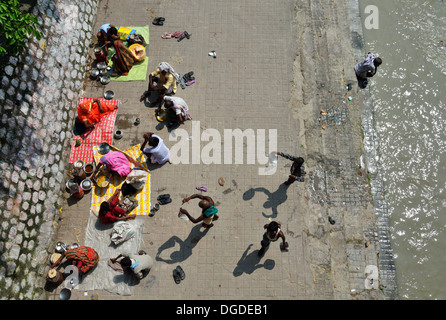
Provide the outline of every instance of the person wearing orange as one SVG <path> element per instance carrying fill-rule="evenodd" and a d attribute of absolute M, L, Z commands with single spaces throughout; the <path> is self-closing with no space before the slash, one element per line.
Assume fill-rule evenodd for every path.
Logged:
<path fill-rule="evenodd" d="M 98 98 L 92 100 L 83 102 L 79 104 L 77 108 L 78 114 L 78 119 L 88 128 L 93 127 L 100 121 L 103 116 L 112 111 L 118 108 L 118 106 L 113 106 L 105 104 L 101 104 Z"/>
<path fill-rule="evenodd" d="M 71 261 L 72 265 L 76 266 L 82 274 L 86 273 L 97 265 L 99 261 L 99 256 L 97 252 L 93 249 L 89 247 L 85 246 L 80 246 L 75 248 L 69 249 L 63 253 L 59 259 L 51 265 L 51 268 L 55 268 L 61 263 L 64 258 L 69 261 Z"/>

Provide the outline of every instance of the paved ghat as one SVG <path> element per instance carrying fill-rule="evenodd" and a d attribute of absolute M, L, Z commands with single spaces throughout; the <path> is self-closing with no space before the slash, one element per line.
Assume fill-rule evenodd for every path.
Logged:
<path fill-rule="evenodd" d="M 59 1 L 39 0 L 32 11 L 38 18 L 39 24 L 44 36 L 42 40 L 30 39 L 22 57 L 9 57 L 1 73 L 0 96 L 0 246 L 0 297 L 7 299 L 38 299 L 42 297 L 45 282 L 43 276 L 48 266 L 48 249 L 54 236 L 58 213 L 64 202 L 61 192 L 64 181 L 64 172 L 69 156 L 69 149 L 76 106 L 82 89 L 89 46 L 90 29 L 96 18 L 97 1 Z"/>
<path fill-rule="evenodd" d="M 94 29 L 105 23 L 133 26 L 150 25 L 149 72 L 155 69 L 159 62 L 168 61 L 179 74 L 193 71 L 197 82 L 185 89 L 178 88 L 177 95 L 188 103 L 193 120 L 181 126 L 190 136 L 190 163 L 168 164 L 151 171 L 152 201 L 160 194 L 169 193 L 174 201 L 159 210 L 153 217 L 143 216 L 144 226 L 141 248 L 155 259 L 151 272 L 135 286 L 130 297 L 105 291 L 87 292 L 73 290 L 72 299 L 89 299 L 94 292 L 102 299 L 393 299 L 391 286 L 378 276 L 380 244 L 369 180 L 364 163 L 363 136 L 360 110 L 367 96 L 357 88 L 353 67 L 363 53 L 357 42 L 360 38 L 357 5 L 354 1 L 254 1 L 130 1 L 99 1 Z M 158 124 L 154 116 L 154 110 L 138 100 L 147 87 L 147 82 L 113 82 L 103 87 L 86 79 L 82 96 L 101 97 L 106 90 L 113 90 L 120 103 L 115 129 L 123 130 L 123 138 L 113 143 L 122 150 L 141 142 L 146 131 L 157 132 L 170 148 L 176 143 L 174 134 Z M 206 231 L 198 225 L 178 219 L 177 214 L 183 198 L 197 192 L 197 185 L 207 186 L 206 194 L 216 201 L 220 217 L 213 228 Z M 91 199 L 89 194 L 75 204 L 64 202 L 55 239 L 68 243 L 84 241 Z M 306 180 L 285 186 L 292 161 L 279 157 L 276 173 L 269 175 L 258 174 L 265 167 L 255 155 L 253 164 L 248 163 L 249 156 L 256 153 L 260 147 L 265 147 L 265 153 L 278 151 L 305 158 Z M 243 162 L 237 164 L 236 155 L 226 162 L 224 131 L 236 129 L 253 130 L 258 138 L 260 130 L 265 129 L 266 143 L 248 152 L 249 141 L 245 142 Z M 262 258 L 257 255 L 265 223 L 279 221 L 290 247 L 288 252 L 281 252 L 278 242 L 273 243 Z M 221 134 L 221 157 L 210 164 L 204 163 L 203 157 L 194 157 L 210 143 L 200 135 L 207 130 Z M 189 40 L 161 39 L 163 33 L 186 30 L 191 36 Z M 178 264 L 185 270 L 186 277 L 179 285 L 174 282 L 171 272 Z M 193 201 L 184 206 L 196 218 L 199 213 L 197 203 Z M 165 17 L 164 26 L 155 26 L 150 23 L 157 16 Z M 57 299 L 60 288 L 47 293 L 50 299 Z M 275 129 L 277 133 L 277 147 L 270 143 Z M 134 127 L 133 122 L 138 116 L 142 123 Z M 226 180 L 222 187 L 218 182 L 220 176 Z M 217 59 L 207 55 L 214 49 Z M 345 89 L 352 82 L 352 90 Z"/>

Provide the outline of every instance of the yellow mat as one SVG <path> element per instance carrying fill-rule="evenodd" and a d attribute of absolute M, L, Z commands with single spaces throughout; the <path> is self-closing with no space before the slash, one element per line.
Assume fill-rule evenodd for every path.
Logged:
<path fill-rule="evenodd" d="M 145 158 L 140 149 L 140 145 L 136 145 L 126 150 L 122 151 L 111 145 L 111 151 L 120 151 L 125 154 L 129 161 L 132 169 L 137 168 L 149 172 L 148 177 L 143 189 L 137 193 L 135 197 L 138 201 L 138 207 L 132 210 L 131 214 L 144 215 L 148 215 L 150 210 L 150 172 L 146 165 Z M 117 188 L 120 188 L 127 178 L 123 177 L 120 177 L 115 174 L 111 179 L 109 186 L 106 188 L 93 187 L 91 207 L 95 212 L 99 212 L 100 206 L 103 201 L 107 201 L 114 193 Z M 94 146 L 93 149 L 94 160 L 97 166 L 99 164 L 99 160 L 102 156 L 98 151 L 98 146 Z"/>

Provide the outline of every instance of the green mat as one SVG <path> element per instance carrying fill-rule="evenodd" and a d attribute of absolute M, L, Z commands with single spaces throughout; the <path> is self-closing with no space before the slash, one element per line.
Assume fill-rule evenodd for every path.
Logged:
<path fill-rule="evenodd" d="M 131 29 L 135 29 L 137 34 L 140 34 L 144 39 L 147 44 L 146 47 L 146 57 L 144 61 L 135 63 L 128 74 L 129 75 L 123 76 L 111 77 L 111 81 L 119 81 L 123 82 L 128 81 L 146 81 L 146 77 L 148 66 L 149 57 L 148 59 L 149 33 L 149 26 L 138 27 L 128 26 L 124 27 Z M 109 65 L 113 67 L 113 61 L 112 63 L 111 58 L 115 52 L 114 46 L 110 47 L 108 52 L 109 60 Z M 128 46 L 127 41 L 123 41 L 124 45 Z"/>

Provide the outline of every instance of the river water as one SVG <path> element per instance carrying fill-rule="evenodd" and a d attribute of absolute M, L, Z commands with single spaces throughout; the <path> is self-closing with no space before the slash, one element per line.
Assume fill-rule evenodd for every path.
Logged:
<path fill-rule="evenodd" d="M 375 5 L 378 10 L 378 29 L 369 29 L 363 24 L 365 52 L 373 52 L 382 58 L 383 63 L 378 69 L 378 74 L 368 83 L 374 102 L 375 129 L 379 138 L 378 162 L 383 174 L 385 196 L 389 209 L 392 248 L 395 256 L 396 278 L 399 299 L 423 300 L 446 299 L 446 232 L 446 195 L 445 191 L 446 175 L 446 88 L 445 84 L 446 66 L 446 3 L 441 0 L 360 0 L 360 8 L 363 23 L 371 12 L 365 9 L 370 5 Z"/>

